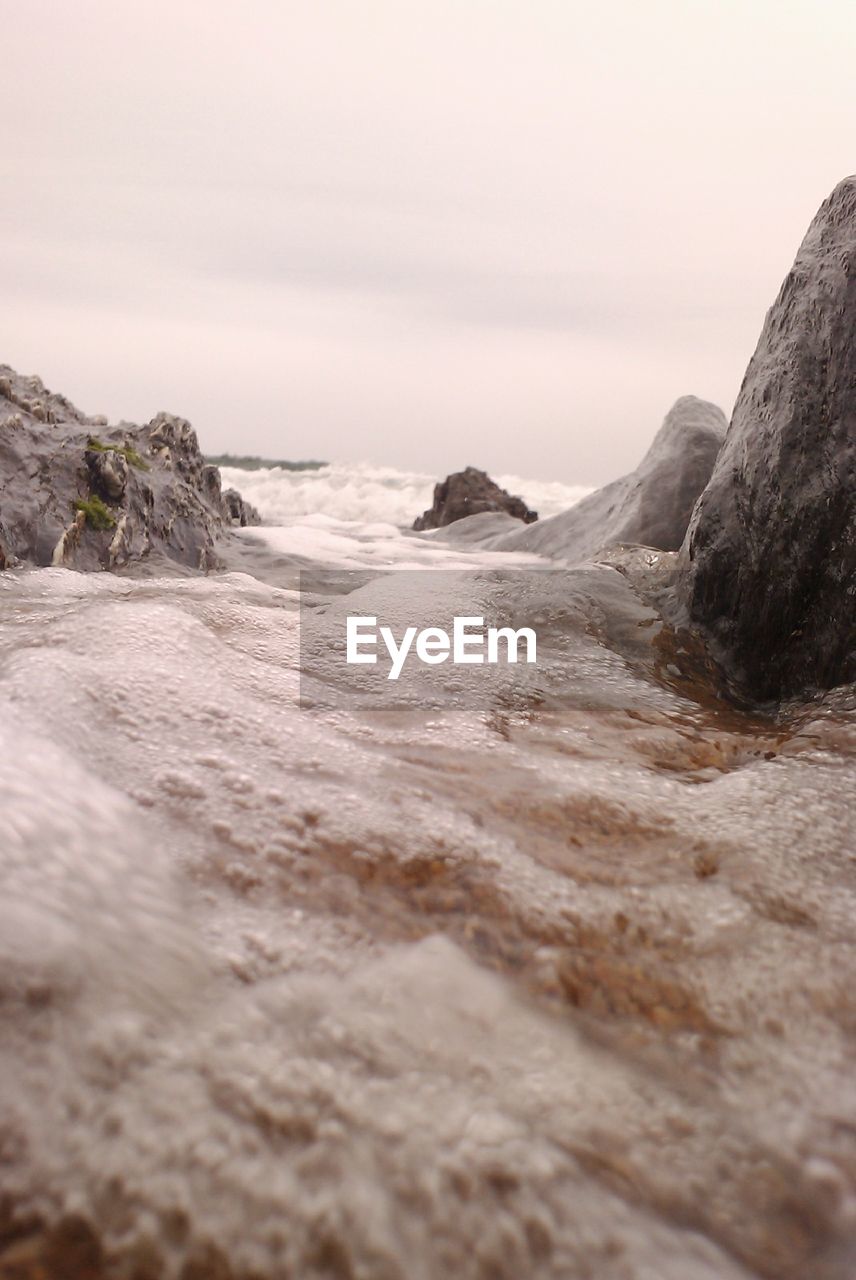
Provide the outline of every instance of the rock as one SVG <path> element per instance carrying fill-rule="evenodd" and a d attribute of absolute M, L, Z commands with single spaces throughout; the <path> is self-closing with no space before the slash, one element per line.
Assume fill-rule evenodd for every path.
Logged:
<path fill-rule="evenodd" d="M 0 513 L 0 571 L 14 566 L 14 557 L 11 552 L 9 535 L 4 525 L 2 518 L 2 513 Z"/>
<path fill-rule="evenodd" d="M 129 474 L 129 465 L 123 454 L 111 449 L 92 450 L 88 448 L 84 456 L 89 469 L 92 486 L 107 502 L 118 502 L 124 496 Z"/>
<path fill-rule="evenodd" d="M 482 512 L 459 520 L 444 529 L 442 535 L 443 542 L 451 545 L 481 547 L 489 546 L 501 536 L 520 530 L 520 522 L 504 512 Z"/>
<path fill-rule="evenodd" d="M 522 499 L 511 495 L 501 488 L 484 472 L 468 466 L 464 471 L 452 474 L 435 486 L 432 506 L 413 522 L 413 530 L 420 531 L 443 527 L 465 517 L 484 512 L 502 512 L 527 524 L 537 521 L 537 513 L 528 509 Z"/>
<path fill-rule="evenodd" d="M 262 524 L 261 517 L 255 507 L 245 501 L 234 487 L 223 491 L 222 498 L 225 510 L 232 524 L 244 527 L 249 526 L 256 526 Z M 216 467 L 211 469 L 216 471 Z"/>
<path fill-rule="evenodd" d="M 229 505 L 226 501 L 226 494 L 221 492 L 221 484 L 220 473 L 217 467 L 205 463 L 201 472 L 200 486 L 207 499 L 215 506 L 222 505 L 225 512 L 229 514 Z M 230 493 L 236 493 L 235 489 L 230 491 Z"/>
<path fill-rule="evenodd" d="M 162 571 L 176 565 L 202 571 L 221 566 L 218 544 L 228 537 L 233 523 L 258 523 L 258 514 L 233 490 L 226 501 L 221 493 L 219 471 L 204 462 L 195 433 L 187 421 L 162 412 L 144 427 L 126 423 L 107 428 L 103 419 L 90 419 L 64 397 L 53 394 L 37 378 L 23 379 L 7 366 L 0 366 L 0 569 L 21 561 L 39 565 L 59 565 L 82 570 L 114 569 L 148 558 Z"/>
<path fill-rule="evenodd" d="M 693 622 L 706 631 L 734 673 L 760 701 L 856 680 L 856 210 L 856 176 L 837 186 L 815 217 L 766 320 L 737 401 L 729 433 L 709 483 L 696 506 L 681 557 L 679 591 Z"/>
<path fill-rule="evenodd" d="M 489 544 L 495 548 L 525 551 L 578 562 L 619 544 L 640 544 L 669 552 L 681 546 L 695 502 L 708 480 L 726 432 L 727 420 L 719 407 L 692 396 L 683 396 L 672 407 L 637 470 L 592 493 L 565 512 L 540 522 L 536 528 L 506 533 Z"/>

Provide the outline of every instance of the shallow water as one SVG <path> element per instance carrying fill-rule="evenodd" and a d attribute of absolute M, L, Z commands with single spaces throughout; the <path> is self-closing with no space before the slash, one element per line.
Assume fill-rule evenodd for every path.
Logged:
<path fill-rule="evenodd" d="M 551 573 L 530 560 L 451 550 L 380 527 L 338 525 L 336 546 L 292 528 L 247 536 L 241 563 L 262 573 L 143 581 L 51 570 L 0 575 L 0 1020 L 0 1276 L 235 1276 L 710 1280 L 744 1276 L 845 1279 L 856 1270 L 856 992 L 853 690 L 840 690 L 775 719 L 727 704 L 624 574 L 607 565 Z M 536 672 L 471 686 L 443 669 L 391 701 L 368 682 L 337 691 L 325 644 L 300 648 L 296 570 L 317 565 L 308 607 L 328 626 L 355 602 L 343 595 L 360 569 L 359 610 L 432 610 L 431 580 L 449 608 L 468 601 L 538 613 L 547 636 Z M 339 565 L 335 589 L 323 586 L 331 557 Z"/>

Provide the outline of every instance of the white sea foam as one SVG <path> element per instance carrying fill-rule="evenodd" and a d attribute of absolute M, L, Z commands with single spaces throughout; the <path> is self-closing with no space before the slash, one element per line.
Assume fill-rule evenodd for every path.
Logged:
<path fill-rule="evenodd" d="M 485 553 L 479 550 L 469 551 L 451 547 L 428 536 L 415 536 L 390 523 L 337 520 L 325 514 L 314 514 L 292 519 L 279 525 L 253 527 L 238 532 L 253 541 L 261 540 L 279 556 L 349 569 L 367 568 L 424 569 L 474 569 L 485 563 Z M 522 567 L 539 563 L 538 557 L 526 552 L 492 552 L 489 557 L 490 564 Z"/>
<path fill-rule="evenodd" d="M 366 463 L 350 464 L 335 463 L 312 471 L 293 472 L 276 467 L 252 471 L 226 467 L 221 469 L 224 486 L 234 487 L 259 510 L 264 520 L 271 525 L 287 524 L 304 515 L 327 514 L 341 521 L 376 522 L 408 527 L 431 504 L 433 488 L 439 477 Z M 542 518 L 565 510 L 590 492 L 589 488 L 552 481 L 530 480 L 511 475 L 499 475 L 495 481 L 511 493 L 521 496 Z"/>

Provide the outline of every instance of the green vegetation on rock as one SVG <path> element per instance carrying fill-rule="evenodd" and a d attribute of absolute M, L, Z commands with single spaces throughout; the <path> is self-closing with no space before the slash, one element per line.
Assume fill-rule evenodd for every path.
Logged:
<path fill-rule="evenodd" d="M 96 531 L 104 531 L 115 527 L 116 523 L 115 516 L 99 497 L 93 495 L 88 499 L 76 499 L 73 504 L 74 509 L 85 514 L 87 524 Z"/>
<path fill-rule="evenodd" d="M 89 437 L 87 447 L 96 452 L 116 452 L 125 458 L 129 465 L 137 469 L 146 471 L 150 470 L 149 465 L 132 446 L 124 445 L 107 444 L 96 437 Z"/>

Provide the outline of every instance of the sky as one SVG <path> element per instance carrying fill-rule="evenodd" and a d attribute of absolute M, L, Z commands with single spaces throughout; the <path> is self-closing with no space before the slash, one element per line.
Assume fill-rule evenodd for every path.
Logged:
<path fill-rule="evenodd" d="M 854 170 L 856 7 L 850 1 L 666 0 L 312 0 L 0 0 L 3 53 L 0 83 L 0 361 L 42 378 L 88 412 L 145 422 L 162 408 L 192 419 L 205 451 L 374 462 L 441 475 L 468 464 L 503 473 L 586 484 L 604 483 L 636 465 L 675 398 L 693 392 L 730 411 L 763 321 L 816 208 L 839 179 Z"/>

